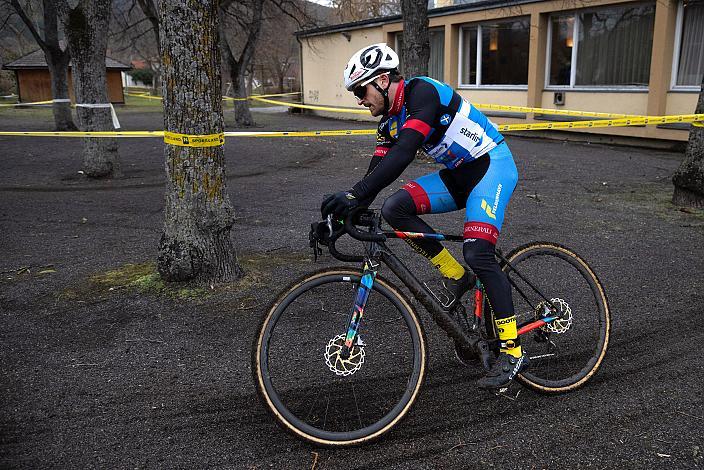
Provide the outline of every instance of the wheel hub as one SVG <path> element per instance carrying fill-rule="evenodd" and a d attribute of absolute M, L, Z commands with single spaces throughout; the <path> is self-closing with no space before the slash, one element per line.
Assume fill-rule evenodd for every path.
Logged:
<path fill-rule="evenodd" d="M 565 300 L 558 298 L 554 298 L 549 302 L 541 302 L 538 307 L 536 317 L 541 318 L 552 317 L 557 316 L 558 318 L 544 325 L 541 329 L 546 332 L 560 334 L 564 333 L 569 330 L 572 324 L 572 314 L 570 306 Z M 553 309 L 553 305 L 557 310 Z"/>
<path fill-rule="evenodd" d="M 326 346 L 324 356 L 328 368 L 337 375 L 342 376 L 348 376 L 357 372 L 361 367 L 364 362 L 365 356 L 364 345 L 359 336 L 357 336 L 357 340 L 350 350 L 348 358 L 343 358 L 341 352 L 345 342 L 346 335 L 341 334 L 331 339 Z"/>

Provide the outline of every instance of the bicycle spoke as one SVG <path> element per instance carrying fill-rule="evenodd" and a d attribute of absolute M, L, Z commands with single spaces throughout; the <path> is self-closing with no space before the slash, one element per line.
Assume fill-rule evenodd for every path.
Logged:
<path fill-rule="evenodd" d="M 266 361 L 267 394 L 273 396 L 278 415 L 299 428 L 307 426 L 304 432 L 314 432 L 328 439 L 343 439 L 358 432 L 371 433 L 376 429 L 394 422 L 394 416 L 406 410 L 397 406 L 401 400 L 407 400 L 406 390 L 418 387 L 420 376 L 413 374 L 419 365 L 418 342 L 421 338 L 417 332 L 414 336 L 408 326 L 412 318 L 386 295 L 376 291 L 376 285 L 369 297 L 355 342 L 346 357 L 341 356 L 349 318 L 357 290 L 349 287 L 356 284 L 351 276 L 342 276 L 301 291 L 285 303 L 285 307 L 277 314 L 275 326 L 268 331 L 269 346 Z"/>
<path fill-rule="evenodd" d="M 352 385 L 352 389 L 354 397 L 355 405 L 356 410 L 360 428 L 362 428 L 363 427 L 360 413 L 358 404 L 357 399 L 356 393 L 354 385 Z"/>
<path fill-rule="evenodd" d="M 541 391 L 567 390 L 579 385 L 591 375 L 593 369 L 599 365 L 605 351 L 608 320 L 608 307 L 596 279 L 586 265 L 568 250 L 556 245 L 535 243 L 532 247 L 516 250 L 512 263 L 521 275 L 512 278 L 523 295 L 514 295 L 514 303 L 524 325 L 537 320 L 558 317 L 558 319 L 522 335 L 521 344 L 531 358 L 531 364 L 521 378 L 524 383 Z M 521 276 L 531 283 L 522 283 Z"/>

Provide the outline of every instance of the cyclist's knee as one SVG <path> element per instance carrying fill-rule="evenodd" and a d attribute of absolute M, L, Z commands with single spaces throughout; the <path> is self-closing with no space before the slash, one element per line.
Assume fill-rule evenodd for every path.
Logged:
<path fill-rule="evenodd" d="M 381 210 L 383 218 L 392 226 L 396 226 L 401 221 L 411 215 L 415 215 L 415 206 L 412 200 L 406 191 L 398 191 L 388 198 L 387 198 L 383 205 Z"/>
<path fill-rule="evenodd" d="M 494 245 L 486 240 L 480 239 L 476 239 L 473 241 L 466 241 L 463 245 L 463 255 L 466 263 L 472 270 L 478 273 L 486 270 L 490 270 L 496 262 L 494 255 Z"/>

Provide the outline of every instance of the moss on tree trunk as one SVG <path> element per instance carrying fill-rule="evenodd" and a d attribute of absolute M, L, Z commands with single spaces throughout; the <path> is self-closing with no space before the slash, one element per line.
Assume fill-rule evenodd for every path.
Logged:
<path fill-rule="evenodd" d="M 206 282 L 234 280 L 242 274 L 229 233 L 234 221 L 233 209 L 226 191 L 224 152 L 222 147 L 185 147 L 165 144 L 165 154 L 167 179 L 164 228 L 160 243 L 157 267 L 160 274 L 168 281 L 194 280 Z M 164 109 L 165 130 L 188 135 L 217 134 L 224 130 L 221 94 L 220 56 L 218 45 L 218 2 L 213 0 L 196 2 L 185 0 L 165 0 L 161 8 Z"/>

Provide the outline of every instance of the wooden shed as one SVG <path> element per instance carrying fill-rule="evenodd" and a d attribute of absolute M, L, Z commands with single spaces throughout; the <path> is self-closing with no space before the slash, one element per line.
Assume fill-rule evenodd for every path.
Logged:
<path fill-rule="evenodd" d="M 20 102 L 33 102 L 52 100 L 51 82 L 48 67 L 42 50 L 37 50 L 3 66 L 4 69 L 13 70 L 16 77 L 18 93 Z M 130 70 L 130 67 L 106 56 L 106 75 L 109 101 L 113 103 L 124 103 L 121 72 Z M 69 63 L 68 80 L 68 88 L 71 101 L 75 102 L 71 71 L 71 66 Z"/>

